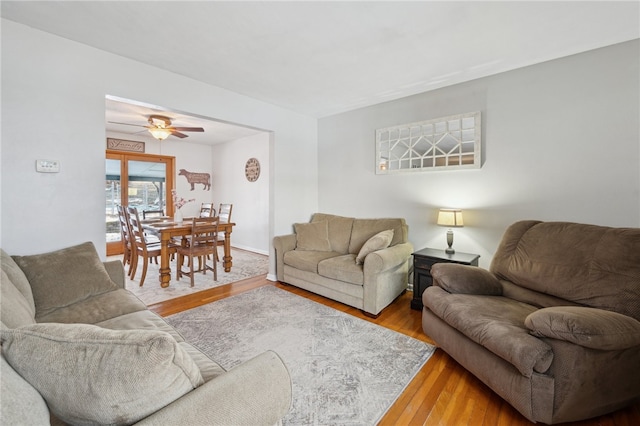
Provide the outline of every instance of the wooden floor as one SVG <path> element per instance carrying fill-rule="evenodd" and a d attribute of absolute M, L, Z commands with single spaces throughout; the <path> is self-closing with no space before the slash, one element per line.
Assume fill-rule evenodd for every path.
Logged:
<path fill-rule="evenodd" d="M 512 426 L 532 424 L 481 382 L 469 373 L 439 348 L 382 419 L 379 425 L 479 425 L 490 426 L 499 425 Z M 408 292 L 401 296 L 381 313 L 377 319 L 368 318 L 359 310 L 325 298 L 295 287 L 272 282 L 261 276 L 152 305 L 148 308 L 163 316 L 169 315 L 244 292 L 261 286 L 272 285 L 298 295 L 426 342 L 435 344 L 422 330 L 420 311 L 410 309 L 412 293 Z M 597 426 L 623 426 L 640 425 L 640 403 L 626 409 L 587 421 L 570 423 L 572 425 Z"/>

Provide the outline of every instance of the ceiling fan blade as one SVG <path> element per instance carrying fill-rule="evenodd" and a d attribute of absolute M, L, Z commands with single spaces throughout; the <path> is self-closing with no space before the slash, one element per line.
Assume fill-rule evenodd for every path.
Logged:
<path fill-rule="evenodd" d="M 204 129 L 200 127 L 170 127 L 173 129 L 178 131 L 197 132 L 204 132 Z"/>
<path fill-rule="evenodd" d="M 140 125 L 136 124 L 127 123 L 115 122 L 109 121 L 109 123 L 114 124 L 126 125 L 130 126 L 143 127 L 149 128 L 149 126 Z"/>
<path fill-rule="evenodd" d="M 189 136 L 187 135 L 177 131 L 176 130 L 172 128 L 171 136 L 175 136 L 179 138 L 185 138 Z"/>

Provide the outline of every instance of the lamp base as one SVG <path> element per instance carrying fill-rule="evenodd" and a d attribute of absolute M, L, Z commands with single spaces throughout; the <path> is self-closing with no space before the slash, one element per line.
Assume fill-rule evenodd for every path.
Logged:
<path fill-rule="evenodd" d="M 455 252 L 456 251 L 452 248 L 453 240 L 453 231 L 450 229 L 449 229 L 446 236 L 447 236 L 447 241 L 448 247 L 449 248 L 445 249 L 445 253 L 450 254 L 454 254 Z"/>

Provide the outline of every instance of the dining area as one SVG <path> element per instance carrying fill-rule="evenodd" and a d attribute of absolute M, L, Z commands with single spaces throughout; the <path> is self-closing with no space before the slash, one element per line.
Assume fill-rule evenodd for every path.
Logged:
<path fill-rule="evenodd" d="M 141 288 L 144 284 L 147 274 L 148 265 L 153 262 L 159 266 L 157 278 L 161 288 L 168 288 L 172 282 L 172 272 L 175 271 L 174 277 L 177 282 L 184 276 L 188 277 L 193 288 L 195 274 L 205 274 L 210 270 L 213 275 L 213 281 L 217 281 L 218 263 L 220 263 L 223 271 L 228 273 L 232 271 L 233 263 L 231 236 L 235 223 L 231 222 L 232 204 L 220 204 L 216 210 L 213 203 L 202 203 L 199 214 L 193 217 L 180 218 L 179 216 L 170 217 L 158 212 L 140 211 L 135 207 L 117 206 L 124 252 L 122 259 L 123 264 L 129 268 L 127 273 L 131 280 L 135 280 L 138 267 L 142 268 L 139 284 Z M 217 253 L 220 246 L 222 253 Z"/>

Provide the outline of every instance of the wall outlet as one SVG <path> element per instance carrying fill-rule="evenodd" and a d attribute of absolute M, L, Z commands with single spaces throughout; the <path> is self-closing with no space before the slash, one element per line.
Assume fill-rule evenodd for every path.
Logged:
<path fill-rule="evenodd" d="M 60 163 L 56 160 L 48 160 L 40 159 L 36 161 L 36 171 L 43 173 L 58 173 L 60 170 Z"/>

